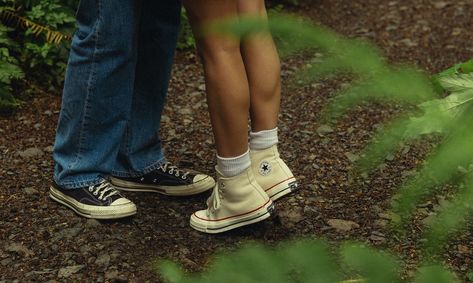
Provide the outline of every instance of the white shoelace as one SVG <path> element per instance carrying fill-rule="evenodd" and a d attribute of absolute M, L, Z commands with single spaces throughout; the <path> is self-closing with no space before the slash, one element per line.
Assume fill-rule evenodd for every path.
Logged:
<path fill-rule="evenodd" d="M 208 198 L 207 203 L 208 207 L 215 211 L 219 209 L 221 205 L 222 196 L 222 192 L 219 184 L 216 184 L 210 197 Z"/>
<path fill-rule="evenodd" d="M 104 182 L 94 186 L 90 186 L 89 188 L 89 192 L 92 192 L 96 197 L 98 194 L 98 199 L 100 200 L 104 200 L 110 197 L 119 193 L 109 182 L 104 181 Z"/>
<path fill-rule="evenodd" d="M 176 177 L 180 177 L 180 175 L 182 179 L 186 179 L 189 173 L 190 172 L 184 172 L 177 168 L 179 167 L 175 166 L 168 162 L 167 162 L 160 166 L 160 168 L 161 170 L 166 173 L 166 172 L 172 175 L 173 173 Z M 182 176 L 179 174 L 183 173 Z M 169 172 L 168 170 L 169 168 Z M 175 171 L 175 175 L 174 173 Z"/>

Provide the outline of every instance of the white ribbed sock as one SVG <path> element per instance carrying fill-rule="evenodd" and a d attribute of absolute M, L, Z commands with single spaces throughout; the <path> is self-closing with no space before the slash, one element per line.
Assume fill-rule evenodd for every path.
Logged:
<path fill-rule="evenodd" d="M 236 157 L 226 158 L 221 157 L 217 155 L 217 167 L 221 174 L 222 174 L 226 177 L 232 177 L 238 175 L 243 172 L 248 168 L 250 167 L 251 163 L 250 159 L 249 150 L 248 150 L 243 154 L 241 155 Z"/>
<path fill-rule="evenodd" d="M 278 143 L 278 128 L 273 128 L 275 129 L 261 131 L 257 132 L 250 132 L 250 149 L 255 150 L 263 150 L 268 148 Z"/>

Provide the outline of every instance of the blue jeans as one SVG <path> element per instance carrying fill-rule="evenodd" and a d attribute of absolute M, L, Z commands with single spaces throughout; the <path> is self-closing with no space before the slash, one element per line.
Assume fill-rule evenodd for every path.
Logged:
<path fill-rule="evenodd" d="M 73 37 L 66 76 L 62 103 L 54 149 L 55 170 L 54 177 L 57 184 L 68 189 L 72 189 L 97 184 L 110 175 L 121 176 L 138 176 L 158 168 L 165 159 L 159 136 L 160 118 L 164 105 L 179 28 L 181 4 L 179 0 L 81 0 L 77 14 L 77 30 Z"/>

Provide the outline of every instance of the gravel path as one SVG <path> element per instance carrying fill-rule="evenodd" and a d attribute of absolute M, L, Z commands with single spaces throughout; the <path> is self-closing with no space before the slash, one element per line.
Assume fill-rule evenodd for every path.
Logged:
<path fill-rule="evenodd" d="M 280 120 L 282 154 L 294 170 L 302 185 L 301 191 L 279 202 L 280 223 L 266 223 L 215 236 L 201 234 L 188 227 L 189 213 L 202 208 L 207 195 L 181 199 L 145 194 L 127 194 L 139 207 L 138 216 L 120 221 L 100 222 L 81 218 L 48 198 L 47 192 L 52 172 L 51 152 L 60 103 L 60 97 L 43 95 L 37 97 L 14 116 L 0 119 L 0 282 L 51 281 L 139 282 L 160 280 L 152 268 L 153 260 L 163 258 L 176 260 L 190 271 L 199 270 L 217 250 L 235 248 L 248 241 L 257 241 L 272 244 L 288 239 L 304 236 L 322 237 L 336 243 L 346 239 L 354 239 L 386 248 L 398 254 L 412 267 L 419 259 L 417 249 L 421 240 L 422 220 L 433 212 L 437 203 L 443 201 L 449 195 L 432 198 L 427 206 L 420 207 L 408 237 L 399 239 L 390 234 L 383 213 L 388 206 L 389 198 L 408 172 L 419 165 L 432 146 L 427 143 L 417 143 L 405 148 L 395 156 L 389 156 L 382 168 L 364 180 L 351 180 L 350 175 L 352 154 L 356 154 L 369 140 L 377 126 L 402 111 L 397 107 L 382 107 L 375 105 L 358 107 L 338 123 L 322 132 L 318 114 L 344 80 L 327 80 L 285 92 Z M 364 37 L 377 44 L 393 63 L 416 64 L 428 72 L 435 72 L 453 64 L 473 57 L 473 1 L 436 1 L 418 0 L 406 1 L 360 0 L 351 1 L 331 0 L 306 0 L 295 10 L 349 37 Z M 214 159 L 213 144 L 205 100 L 201 68 L 192 52 L 178 53 L 163 124 L 162 135 L 169 159 L 183 166 L 213 173 Z M 445 261 L 462 276 L 473 269 L 473 229 L 468 229 L 445 248 Z M 284 60 L 283 76 L 285 80 L 305 62 L 302 56 Z"/>

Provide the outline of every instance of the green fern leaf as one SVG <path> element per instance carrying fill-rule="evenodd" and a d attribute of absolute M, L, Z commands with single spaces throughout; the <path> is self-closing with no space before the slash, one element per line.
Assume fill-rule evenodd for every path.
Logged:
<path fill-rule="evenodd" d="M 448 91 L 451 92 L 461 92 L 466 91 L 473 90 L 473 73 L 469 73 L 467 74 L 454 74 L 450 76 L 445 76 L 440 78 L 439 81 L 443 88 Z"/>

